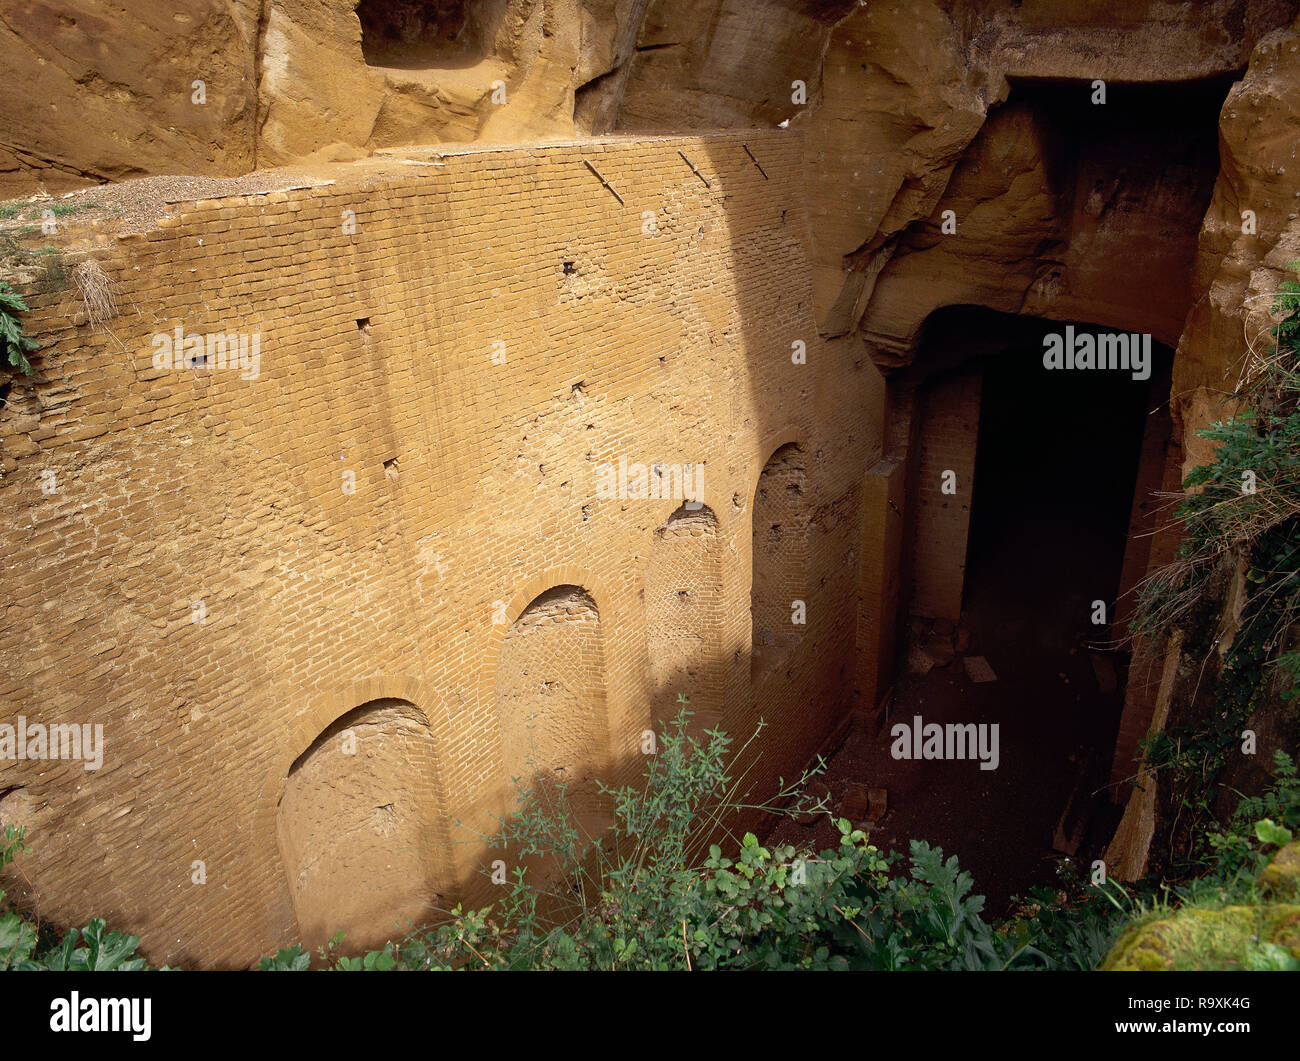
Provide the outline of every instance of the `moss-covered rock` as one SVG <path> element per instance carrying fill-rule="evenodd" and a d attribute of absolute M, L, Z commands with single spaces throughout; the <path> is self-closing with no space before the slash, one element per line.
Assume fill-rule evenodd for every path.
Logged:
<path fill-rule="evenodd" d="M 1164 918 L 1134 923 L 1120 936 L 1101 968 L 1116 971 L 1243 969 L 1300 969 L 1300 840 L 1283 847 L 1258 877 L 1257 888 L 1262 901 L 1254 905 L 1234 905 L 1216 909 L 1184 907 Z"/>
<path fill-rule="evenodd" d="M 1254 906 L 1230 906 L 1217 910 L 1186 907 L 1169 917 L 1132 926 L 1120 937 L 1102 965 L 1102 970 L 1127 971 L 1267 969 L 1300 969 L 1300 904 L 1290 903 Z"/>
<path fill-rule="evenodd" d="M 1260 875 L 1258 884 L 1261 894 L 1271 901 L 1282 903 L 1300 903 L 1300 841 L 1286 845 Z"/>

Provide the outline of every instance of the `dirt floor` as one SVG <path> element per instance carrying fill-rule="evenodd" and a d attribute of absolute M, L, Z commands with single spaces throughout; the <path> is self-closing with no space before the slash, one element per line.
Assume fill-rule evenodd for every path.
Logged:
<path fill-rule="evenodd" d="M 969 630 L 969 647 L 949 665 L 901 679 L 878 726 L 858 721 L 829 761 L 823 780 L 830 789 L 830 806 L 839 814 L 855 785 L 886 789 L 888 810 L 871 834 L 876 846 L 906 852 L 910 839 L 923 839 L 959 856 L 962 867 L 973 873 L 976 894 L 985 894 L 990 917 L 1006 913 L 1013 895 L 1058 883 L 1057 864 L 1069 852 L 1086 863 L 1099 854 L 1118 819 L 1120 807 L 1110 805 L 1105 789 L 1110 761 L 1101 750 L 1113 746 L 1122 701 L 1123 655 L 1102 652 L 1095 667 L 1089 647 L 1097 635 L 1086 619 L 1086 593 L 1058 593 L 1055 584 L 1027 579 L 1010 585 L 999 581 L 995 569 L 973 576 L 961 629 Z M 998 723 L 1000 761 L 996 770 L 981 770 L 978 761 L 894 760 L 890 727 L 917 715 L 927 723 Z M 825 816 L 809 827 L 784 820 L 767 836 L 767 841 L 825 848 L 838 842 L 834 826 Z M 964 671 L 963 656 L 984 656 L 998 680 L 976 684 Z M 1034 542 L 1009 539 L 1005 549 L 1021 563 Z"/>

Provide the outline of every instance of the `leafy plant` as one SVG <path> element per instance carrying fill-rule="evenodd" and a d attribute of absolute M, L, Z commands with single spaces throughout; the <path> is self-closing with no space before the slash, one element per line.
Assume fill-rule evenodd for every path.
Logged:
<path fill-rule="evenodd" d="M 1184 653 L 1191 659 L 1209 659 L 1215 648 L 1225 583 L 1240 569 L 1246 590 L 1238 625 L 1214 679 L 1212 708 L 1202 717 L 1175 720 L 1142 743 L 1145 766 L 1162 775 L 1172 805 L 1178 808 L 1174 829 L 1182 830 L 1178 858 L 1196 860 L 1187 838 L 1206 834 L 1219 796 L 1218 777 L 1231 756 L 1248 718 L 1273 694 L 1286 703 L 1300 693 L 1300 654 L 1292 640 L 1300 614 L 1300 283 L 1288 279 L 1280 284 L 1272 307 L 1277 324 L 1270 329 L 1272 349 L 1251 361 L 1235 395 L 1238 413 L 1198 433 L 1216 444 L 1213 460 L 1191 471 L 1183 485 L 1189 492 L 1177 509 L 1184 533 L 1178 556 L 1142 586 L 1135 632 L 1162 633 L 1176 627 L 1184 631 Z"/>
<path fill-rule="evenodd" d="M 998 969 L 1052 964 L 1029 940 L 1014 940 L 982 920 L 983 900 L 954 856 L 915 841 L 905 864 L 898 854 L 883 854 L 846 820 L 838 819 L 839 847 L 815 854 L 786 845 L 766 848 L 753 833 L 731 834 L 728 825 L 739 812 L 801 813 L 803 807 L 777 809 L 809 776 L 767 801 L 751 804 L 739 763 L 750 742 L 734 754 L 727 734 L 713 729 L 700 740 L 687 733 L 688 712 L 684 711 L 663 729 L 658 752 L 648 760 L 644 786 L 604 789 L 614 814 L 604 830 L 589 835 L 564 786 L 523 793 L 517 814 L 503 823 L 499 840 L 529 863 L 516 867 L 501 902 L 483 910 L 454 910 L 448 923 L 423 929 L 362 957 L 332 957 L 338 936 L 321 956 L 336 969 L 810 969 Z M 307 956 L 299 948 L 263 961 L 262 968 L 303 968 Z"/>
<path fill-rule="evenodd" d="M 260 971 L 307 971 L 310 967 L 310 953 L 306 951 L 299 945 L 295 945 L 289 948 L 281 949 L 275 956 L 262 958 L 258 967 Z"/>
<path fill-rule="evenodd" d="M 1112 881 L 1103 885 L 1086 888 L 1078 887 L 1059 892 L 1043 887 L 1032 889 L 1027 900 L 1007 926 L 1012 939 L 1033 945 L 1038 952 L 1046 956 L 1046 968 L 1081 971 L 1095 969 L 1109 951 L 1136 910 L 1130 895 Z"/>
<path fill-rule="evenodd" d="M 60 940 L 49 935 L 38 921 L 29 920 L 7 907 L 4 890 L 0 890 L 0 971 L 137 971 L 147 968 L 146 960 L 137 955 L 138 937 L 108 930 L 103 919 L 92 919 L 85 928 L 68 930 Z M 23 828 L 8 824 L 0 844 L 0 870 L 4 869 L 25 849 Z"/>
<path fill-rule="evenodd" d="M 7 283 L 0 281 L 0 342 L 7 364 L 30 376 L 33 370 L 25 354 L 39 348 L 39 344 L 24 332 L 18 314 L 27 311 L 28 307 L 21 295 L 13 291 Z"/>
<path fill-rule="evenodd" d="M 1252 895 L 1254 881 L 1270 858 L 1264 847 L 1286 843 L 1300 830 L 1300 779 L 1294 759 L 1281 749 L 1275 751 L 1273 783 L 1259 796 L 1241 796 L 1226 829 L 1209 831 L 1206 838 L 1207 855 L 1198 874 L 1182 890 L 1183 895 L 1191 900 L 1212 898 L 1219 903 Z"/>

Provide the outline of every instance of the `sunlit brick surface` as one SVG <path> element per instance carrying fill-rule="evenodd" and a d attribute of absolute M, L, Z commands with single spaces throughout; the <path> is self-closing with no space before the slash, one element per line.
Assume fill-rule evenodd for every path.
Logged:
<path fill-rule="evenodd" d="M 605 670 L 598 612 L 590 596 L 578 587 L 564 586 L 540 595 L 517 619 L 504 639 L 495 675 L 495 697 L 498 709 L 506 776 L 520 779 L 530 788 L 537 778 L 572 783 L 583 781 L 598 766 L 595 751 L 605 719 Z"/>
<path fill-rule="evenodd" d="M 657 532 L 648 560 L 645 581 L 648 670 L 656 722 L 673 719 L 682 707 L 688 708 L 705 728 L 719 721 L 723 704 L 723 663 L 720 650 L 724 601 L 722 587 L 723 559 L 716 515 L 706 507 L 694 512 L 681 507 Z"/>
<path fill-rule="evenodd" d="M 394 699 L 369 704 L 335 722 L 292 770 L 278 812 L 278 837 L 299 924 L 308 946 L 322 947 L 336 931 L 344 930 L 350 946 L 378 946 L 391 936 L 398 919 L 421 923 L 429 919 L 437 907 L 435 854 L 420 811 L 427 803 L 433 752 L 425 719 L 413 706 Z"/>
<path fill-rule="evenodd" d="M 502 733 L 497 672 L 511 668 L 524 609 L 555 586 L 579 586 L 599 614 L 599 636 L 575 637 L 589 678 L 565 705 L 583 713 L 555 746 L 592 758 L 612 781 L 639 775 L 642 737 L 694 643 L 702 649 L 700 699 L 739 737 L 767 718 L 760 782 L 798 771 L 851 702 L 861 472 L 879 457 L 879 375 L 844 343 L 822 343 L 812 319 L 798 135 L 751 132 L 743 135 L 614 141 L 457 154 L 384 183 L 343 166 L 331 186 L 195 203 L 144 236 L 123 238 L 98 260 L 117 285 L 122 313 L 104 329 L 73 325 L 76 293 L 35 296 L 27 326 L 41 343 L 35 380 L 16 384 L 0 417 L 0 520 L 8 549 L 0 589 L 8 610 L 0 639 L 0 716 L 105 724 L 103 769 L 62 761 L 5 763 L 3 783 L 31 830 L 23 868 L 39 890 L 42 917 L 81 923 L 92 913 L 139 935 L 153 961 L 242 966 L 300 936 L 290 882 L 277 842 L 277 812 L 293 763 L 341 715 L 381 698 L 403 699 L 427 718 L 431 759 L 413 796 L 440 893 L 491 902 L 481 870 L 495 854 L 474 839 L 507 807 L 517 732 Z M 775 451 L 797 441 L 804 456 L 804 488 L 782 519 L 805 520 L 811 541 L 802 575 L 777 570 L 797 554 L 778 551 L 762 560 L 788 631 L 791 586 L 804 586 L 808 623 L 780 671 L 750 685 L 751 514 L 760 471 Z M 597 467 L 620 460 L 707 465 L 701 495 L 718 525 L 689 582 L 701 607 L 679 630 L 645 596 L 675 582 L 656 536 L 682 500 L 597 499 Z M 228 370 L 155 370 L 153 336 L 183 330 L 259 333 L 262 364 L 255 381 Z M 32 898 L 22 879 L 5 879 L 13 896 Z M 807 364 L 791 362 L 794 341 L 807 343 Z M 191 882 L 201 859 L 208 883 Z"/>

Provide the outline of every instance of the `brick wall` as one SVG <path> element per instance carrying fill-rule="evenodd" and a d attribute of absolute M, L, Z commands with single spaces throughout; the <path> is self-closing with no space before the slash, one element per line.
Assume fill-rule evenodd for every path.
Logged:
<path fill-rule="evenodd" d="M 751 603 L 753 651 L 751 661 L 754 675 L 776 669 L 801 640 L 801 626 L 806 624 L 800 601 L 806 607 L 806 579 L 808 544 L 808 516 L 806 498 L 806 454 L 793 442 L 779 448 L 763 467 L 754 498 Z"/>
<path fill-rule="evenodd" d="M 716 515 L 706 507 L 693 510 L 681 508 L 655 533 L 645 574 L 645 594 L 648 676 L 656 725 L 674 719 L 682 707 L 688 707 L 701 730 L 711 728 L 720 720 L 724 703 L 723 664 L 719 642 L 724 606 L 721 578 L 723 559 Z"/>
<path fill-rule="evenodd" d="M 901 458 L 887 457 L 873 465 L 864 480 L 864 515 L 861 538 L 860 597 L 857 633 L 857 706 L 872 712 L 879 706 L 892 681 L 896 651 L 902 580 L 901 548 L 906 504 L 904 467 Z"/>
<path fill-rule="evenodd" d="M 957 620 L 960 615 L 974 482 L 982 378 L 978 369 L 966 369 L 945 376 L 926 387 L 918 429 L 914 554 L 910 611 L 914 614 Z M 943 493 L 943 476 L 946 471 L 955 472 L 955 493 Z"/>
<path fill-rule="evenodd" d="M 427 719 L 411 705 L 398 700 L 382 700 L 347 714 L 330 726 L 290 771 L 278 818 L 278 851 L 283 859 L 299 928 L 308 947 L 323 947 L 337 929 L 346 929 L 348 944 L 362 948 L 383 946 L 395 922 L 408 920 L 417 924 L 430 920 L 442 905 L 432 885 L 440 878 L 439 852 L 426 834 L 427 822 L 419 810 L 428 803 L 433 756 Z"/>
<path fill-rule="evenodd" d="M 73 324 L 73 291 L 35 297 L 28 323 L 42 344 L 35 382 L 16 381 L 0 417 L 0 518 L 8 557 L 0 581 L 7 614 L 0 638 L 0 721 L 104 723 L 105 762 L 96 772 L 69 761 L 0 762 L 1 812 L 31 826 L 24 868 L 39 892 L 42 918 L 80 923 L 93 914 L 140 935 L 153 961 L 244 966 L 299 935 L 276 834 L 290 766 L 341 716 L 375 700 L 402 700 L 427 720 L 432 755 L 414 813 L 436 851 L 430 885 L 443 895 L 485 895 L 480 872 L 490 852 L 465 832 L 489 827 L 508 797 L 496 680 L 509 632 L 529 604 L 554 586 L 579 586 L 597 610 L 605 698 L 594 756 L 613 779 L 636 776 L 652 707 L 645 571 L 656 537 L 680 499 L 597 498 L 598 468 L 618 461 L 707 463 L 701 498 L 716 516 L 719 608 L 705 644 L 724 727 L 744 738 L 766 717 L 763 781 L 789 775 L 817 749 L 852 693 L 862 473 L 879 457 L 879 382 L 838 345 L 820 343 L 812 319 L 798 134 L 753 133 L 452 153 L 397 180 L 344 169 L 330 186 L 194 203 L 146 234 L 122 238 L 96 257 L 117 284 L 122 313 L 104 329 Z M 782 445 L 797 442 L 806 458 L 808 624 L 781 669 L 750 685 L 752 505 L 761 468 Z M 256 380 L 229 369 L 155 369 L 155 335 L 255 333 L 262 356 Z M 792 363 L 793 342 L 806 343 L 807 364 Z M 21 879 L 4 884 L 31 901 Z"/>

